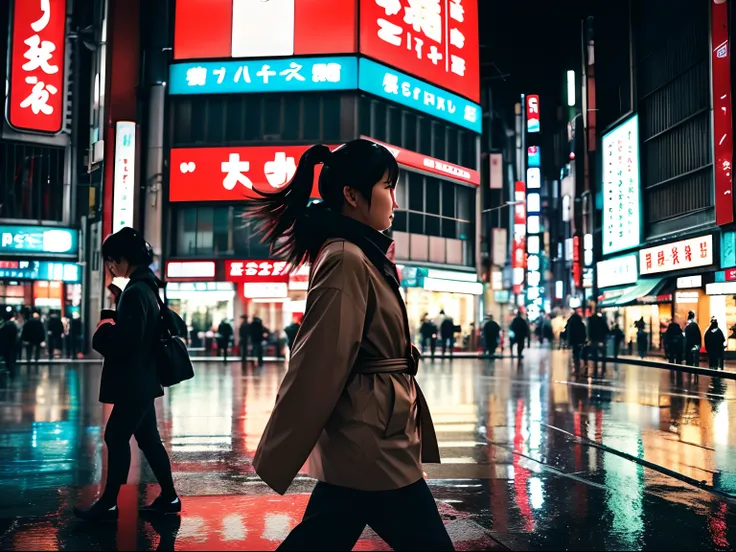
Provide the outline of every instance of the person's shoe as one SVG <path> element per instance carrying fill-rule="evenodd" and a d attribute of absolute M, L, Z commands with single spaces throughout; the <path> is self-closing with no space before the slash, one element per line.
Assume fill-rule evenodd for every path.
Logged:
<path fill-rule="evenodd" d="M 172 514 L 177 514 L 181 512 L 182 508 L 181 500 L 178 496 L 173 500 L 166 499 L 161 495 L 150 504 L 139 508 L 139 511 L 143 513 L 149 513 L 165 515 Z"/>
<path fill-rule="evenodd" d="M 89 522 L 102 522 L 117 521 L 119 512 L 117 505 L 110 506 L 98 500 L 88 509 L 74 508 L 74 514 L 76 517 Z"/>

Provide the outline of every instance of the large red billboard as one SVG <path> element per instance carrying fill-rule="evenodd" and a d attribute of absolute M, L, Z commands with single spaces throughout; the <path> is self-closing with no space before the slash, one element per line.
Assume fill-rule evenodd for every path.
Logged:
<path fill-rule="evenodd" d="M 244 58 L 349 53 L 354 53 L 357 48 L 356 24 L 357 16 L 356 0 L 270 0 L 266 2 L 259 0 L 176 0 L 174 50 L 174 59 Z"/>
<path fill-rule="evenodd" d="M 393 155 L 399 164 L 406 167 L 430 173 L 445 178 L 477 186 L 480 186 L 480 173 L 472 169 L 453 164 L 418 153 L 376 140 L 367 136 L 361 136 L 361 138 L 375 142 L 387 148 Z"/>
<path fill-rule="evenodd" d="M 725 225 L 734 222 L 733 171 L 732 87 L 731 83 L 728 6 L 726 2 L 711 2 L 712 85 L 715 174 L 715 199 L 716 221 L 717 225 Z"/>
<path fill-rule="evenodd" d="M 16 0 L 13 4 L 12 27 L 7 116 L 9 124 L 16 129 L 47 133 L 57 133 L 62 130 L 64 105 L 65 43 L 66 0 Z"/>
<path fill-rule="evenodd" d="M 360 51 L 367 56 L 468 98 L 475 102 L 480 101 L 479 68 L 478 12 L 477 0 L 360 0 Z"/>
<path fill-rule="evenodd" d="M 301 155 L 311 146 L 302 145 L 298 146 L 261 146 L 241 147 L 175 148 L 171 150 L 169 200 L 173 202 L 208 201 L 235 201 L 257 197 L 254 189 L 267 192 L 277 190 L 285 186 L 293 177 Z M 312 197 L 318 198 L 317 181 L 321 166 L 315 169 L 315 178 Z"/>

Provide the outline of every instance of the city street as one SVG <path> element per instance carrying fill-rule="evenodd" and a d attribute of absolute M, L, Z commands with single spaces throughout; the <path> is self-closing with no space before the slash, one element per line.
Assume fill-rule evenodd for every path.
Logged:
<path fill-rule="evenodd" d="M 530 349 L 523 361 L 460 359 L 424 363 L 419 378 L 435 419 L 444 464 L 426 466 L 430 484 L 457 550 L 546 549 L 603 550 L 728 550 L 736 540 L 736 381 L 677 375 L 659 369 L 610 364 L 601 377 L 570 377 L 568 352 Z M 198 363 L 195 379 L 172 389 L 157 404 L 161 435 L 172 457 L 174 477 L 184 505 L 183 516 L 152 523 L 138 518 L 135 505 L 157 495 L 152 474 L 135 447 L 128 484 L 121 493 L 118 525 L 89 526 L 72 519 L 73 506 L 93 501 L 106 468 L 101 435 L 109 408 L 97 403 L 99 365 L 90 362 L 22 367 L 18 378 L 0 381 L 0 550 L 158 549 L 201 550 L 273 550 L 301 517 L 313 482 L 300 477 L 283 498 L 269 490 L 253 472 L 251 461 L 286 366 L 271 362 L 260 372 L 238 364 Z M 386 550 L 387 546 L 368 529 L 355 549 Z"/>

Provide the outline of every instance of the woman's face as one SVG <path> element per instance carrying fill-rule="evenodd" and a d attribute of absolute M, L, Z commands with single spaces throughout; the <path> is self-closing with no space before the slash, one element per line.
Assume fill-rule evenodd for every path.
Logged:
<path fill-rule="evenodd" d="M 380 232 L 384 231 L 391 227 L 394 217 L 394 210 L 399 208 L 395 196 L 395 189 L 389 179 L 389 174 L 387 170 L 382 177 L 373 187 L 370 205 L 359 193 L 354 193 L 346 189 L 346 198 L 348 202 L 348 208 L 353 213 L 345 213 Z"/>
<path fill-rule="evenodd" d="M 109 270 L 113 277 L 120 277 L 127 278 L 130 266 L 126 259 L 122 258 L 119 262 L 112 259 L 107 259 L 105 262 Z"/>

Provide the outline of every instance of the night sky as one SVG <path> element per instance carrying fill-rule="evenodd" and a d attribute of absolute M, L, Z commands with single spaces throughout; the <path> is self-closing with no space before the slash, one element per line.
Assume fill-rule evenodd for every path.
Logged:
<path fill-rule="evenodd" d="M 508 117 L 512 116 L 514 103 L 518 102 L 520 93 L 539 93 L 542 110 L 542 129 L 547 116 L 555 117 L 553 107 L 561 101 L 563 71 L 575 68 L 579 74 L 579 54 L 581 47 L 580 22 L 591 3 L 580 0 L 545 1 L 541 0 L 478 0 L 479 11 L 481 79 L 492 79 L 494 109 Z"/>

